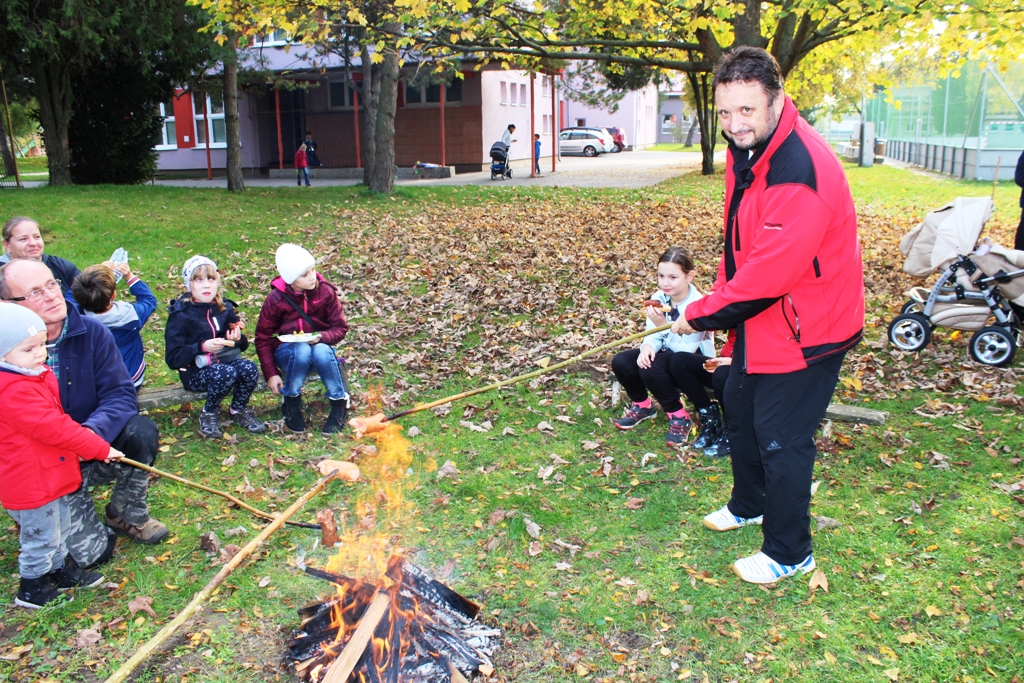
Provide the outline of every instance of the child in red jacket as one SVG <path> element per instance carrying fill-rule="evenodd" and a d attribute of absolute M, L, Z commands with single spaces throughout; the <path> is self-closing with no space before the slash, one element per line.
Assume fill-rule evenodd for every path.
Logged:
<path fill-rule="evenodd" d="M 303 175 L 305 179 L 305 183 L 308 188 L 311 184 L 310 181 L 309 166 L 306 152 L 307 148 L 305 144 L 301 144 L 294 157 L 294 166 L 297 171 L 297 185 L 301 187 Z"/>
<path fill-rule="evenodd" d="M 15 602 L 19 606 L 36 609 L 58 598 L 60 590 L 81 586 L 94 587 L 103 582 L 104 576 L 80 568 L 67 550 L 66 544 L 71 528 L 69 507 L 65 496 L 77 490 L 82 482 L 79 458 L 108 462 L 124 457 L 121 452 L 113 448 L 95 433 L 77 423 L 62 410 L 56 378 L 46 364 L 46 328 L 41 318 L 28 308 L 13 303 L 0 303 L 0 503 L 20 526 L 19 587 Z"/>
<path fill-rule="evenodd" d="M 326 434 L 341 431 L 346 421 L 349 397 L 333 347 L 345 338 L 348 330 L 336 289 L 316 272 L 314 257 L 305 249 L 295 244 L 282 244 L 276 252 L 276 263 L 280 276 L 272 281 L 270 292 L 262 307 L 256 329 L 255 344 L 260 363 L 269 388 L 276 394 L 283 394 L 282 412 L 286 427 L 292 432 L 304 432 L 305 424 L 302 414 L 302 386 L 310 370 L 315 367 L 331 404 L 331 411 L 321 431 Z"/>

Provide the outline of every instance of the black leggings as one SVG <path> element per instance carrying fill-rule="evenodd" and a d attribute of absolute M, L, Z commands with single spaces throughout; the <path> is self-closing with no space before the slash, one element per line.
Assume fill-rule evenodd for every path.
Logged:
<path fill-rule="evenodd" d="M 641 349 L 633 349 L 619 353 L 613 358 L 612 367 L 614 374 L 633 402 L 640 403 L 648 399 L 648 390 L 668 414 L 682 409 L 679 391 L 669 372 L 670 359 L 675 353 L 667 351 L 656 352 L 649 369 L 640 368 L 637 363 Z"/>
<path fill-rule="evenodd" d="M 706 393 L 706 388 L 713 388 L 715 396 L 720 405 L 724 405 L 722 398 L 725 385 L 731 365 L 721 365 L 712 373 L 704 369 L 704 363 L 708 358 L 700 353 L 676 352 L 671 355 L 669 367 L 669 373 L 674 383 L 678 388 L 693 404 L 697 410 L 711 406 L 712 402 Z"/>
<path fill-rule="evenodd" d="M 190 391 L 207 391 L 207 399 L 204 409 L 207 412 L 219 413 L 221 401 L 229 394 L 234 394 L 229 408 L 236 413 L 246 408 L 250 398 L 258 383 L 258 369 L 252 361 L 242 359 L 223 364 L 213 364 L 201 368 L 184 388 Z"/>

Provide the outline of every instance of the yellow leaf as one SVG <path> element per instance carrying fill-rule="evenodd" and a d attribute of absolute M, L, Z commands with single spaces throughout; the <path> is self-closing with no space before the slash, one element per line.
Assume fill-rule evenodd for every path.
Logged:
<path fill-rule="evenodd" d="M 178 589 L 178 586 L 169 584 L 168 583 L 164 583 L 163 585 L 165 589 L 169 590 L 170 591 L 174 591 Z"/>
<path fill-rule="evenodd" d="M 691 677 L 691 669 L 681 669 L 677 677 L 677 680 L 685 680 Z"/>
<path fill-rule="evenodd" d="M 898 681 L 899 675 L 899 668 L 891 668 L 893 669 L 888 669 L 883 672 L 885 676 L 889 678 L 889 680 L 894 682 Z"/>
<path fill-rule="evenodd" d="M 943 613 L 941 609 L 932 605 L 926 607 L 925 611 L 927 615 L 933 617 L 937 616 L 941 616 Z"/>
<path fill-rule="evenodd" d="M 838 661 L 835 655 L 829 652 L 825 652 L 824 656 L 826 660 L 829 664 L 835 665 Z"/>
<path fill-rule="evenodd" d="M 672 650 L 669 648 L 663 646 L 660 650 L 660 654 L 663 656 L 668 657 L 672 655 Z"/>
<path fill-rule="evenodd" d="M 914 631 L 906 634 L 898 636 L 898 640 L 901 644 L 910 645 L 915 644 L 919 641 Z"/>
<path fill-rule="evenodd" d="M 542 368 L 546 368 L 549 366 L 550 362 L 550 358 L 549 357 L 545 357 L 536 362 L 536 364 Z"/>

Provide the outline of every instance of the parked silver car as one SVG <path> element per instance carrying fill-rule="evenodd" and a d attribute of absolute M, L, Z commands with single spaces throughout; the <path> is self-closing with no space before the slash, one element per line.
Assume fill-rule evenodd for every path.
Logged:
<path fill-rule="evenodd" d="M 612 145 L 610 136 L 602 136 L 599 131 L 592 129 L 566 129 L 559 134 L 559 154 L 580 154 L 591 157 L 610 151 Z"/>

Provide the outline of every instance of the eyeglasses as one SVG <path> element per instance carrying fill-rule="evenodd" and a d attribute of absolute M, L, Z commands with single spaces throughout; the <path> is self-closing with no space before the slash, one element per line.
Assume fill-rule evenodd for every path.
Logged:
<path fill-rule="evenodd" d="M 52 279 L 41 287 L 30 291 L 25 296 L 19 297 L 11 297 L 3 300 L 15 302 L 24 301 L 31 303 L 35 303 L 43 299 L 46 291 L 52 294 L 60 292 L 61 282 L 59 279 Z"/>

